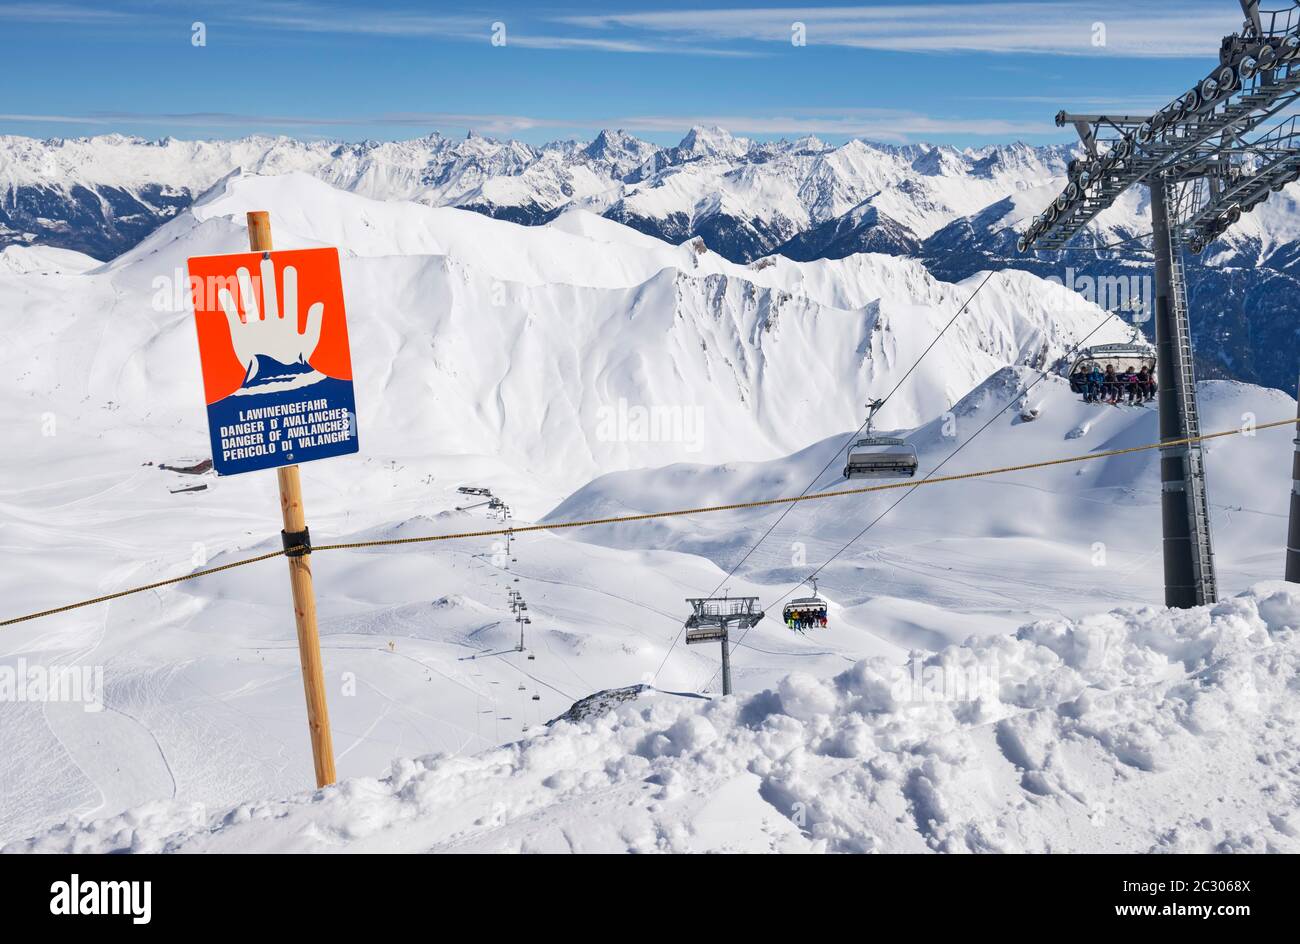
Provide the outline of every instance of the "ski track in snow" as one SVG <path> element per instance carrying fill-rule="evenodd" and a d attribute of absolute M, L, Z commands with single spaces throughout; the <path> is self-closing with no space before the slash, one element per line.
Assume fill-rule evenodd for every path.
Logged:
<path fill-rule="evenodd" d="M 1215 606 L 1180 612 L 1149 607 L 1072 620 L 1049 620 L 914 659 L 916 669 L 878 658 L 862 661 L 829 679 L 796 672 L 756 695 L 699 703 L 652 692 L 577 722 L 560 722 L 545 733 L 470 757 L 443 754 L 396 762 L 385 778 L 350 780 L 322 791 L 248 803 L 196 817 L 192 803 L 160 802 L 90 824 L 72 821 L 7 851 L 700 851 L 1297 851 L 1296 807 L 1300 791 L 1294 688 L 1300 666 L 1300 590 L 1274 583 Z M 963 698 L 937 697 L 938 688 L 915 688 L 917 670 L 980 679 Z"/>
<path fill-rule="evenodd" d="M 1186 615 L 1141 607 L 1161 598 L 1158 476 L 1155 453 L 919 489 L 820 575 L 832 625 L 796 636 L 779 623 L 782 597 L 893 501 L 894 492 L 800 503 L 727 584 L 730 594 L 759 596 L 770 615 L 734 647 L 737 697 L 702 703 L 686 697 L 718 673 L 718 647 L 677 645 L 687 597 L 710 591 L 780 511 L 769 509 L 517 536 L 511 569 L 494 566 L 492 540 L 319 553 L 314 558 L 329 704 L 344 783 L 310 794 L 311 763 L 283 563 L 271 561 L 15 627 L 0 635 L 0 663 L 103 664 L 107 710 L 0 702 L 0 843 L 11 849 L 258 849 L 471 851 L 1296 849 L 1294 711 L 1295 593 L 1264 583 L 1280 570 L 1292 432 L 1280 429 L 1212 444 L 1206 455 L 1222 592 L 1246 596 Z M 0 271 L 4 337 L 0 414 L 15 443 L 1 459 L 0 542 L 11 551 L 3 591 L 9 616 L 278 548 L 274 477 L 196 478 L 143 465 L 204 455 L 207 447 L 190 315 L 151 308 L 152 280 L 193 254 L 240 250 L 245 209 L 270 208 L 279 246 L 342 245 L 364 454 L 303 467 L 309 518 L 318 543 L 422 535 L 494 526 L 491 519 L 456 511 L 458 484 L 487 484 L 514 507 L 516 525 L 796 495 L 861 422 L 860 403 L 892 387 L 969 294 L 906 260 L 866 254 L 832 262 L 743 267 L 597 219 L 526 229 L 468 214 L 341 194 L 301 175 L 234 178 L 116 262 L 72 275 Z M 1056 358 L 1100 316 L 1027 273 L 999 273 L 897 394 L 886 422 L 913 441 L 928 472 L 1038 373 L 1025 365 L 1045 345 Z M 1097 411 L 1053 378 L 1035 388 L 1036 421 L 1002 417 L 944 469 L 953 472 L 1147 442 L 1157 434 L 1152 410 Z M 998 697 L 913 704 L 886 696 L 908 658 L 997 668 Z M 1205 430 L 1295 415 L 1295 401 L 1275 391 L 1215 381 L 1200 386 Z M 605 435 L 600 424 L 621 403 L 702 410 L 704 441 Z M 591 692 L 643 682 L 661 666 L 656 693 L 575 724 L 540 725 Z M 505 596 L 514 587 L 529 600 L 528 661 Z M 168 488 L 199 482 L 207 491 L 173 496 Z M 825 354 L 818 372 L 799 371 L 812 353 Z M 58 435 L 40 434 L 45 413 L 57 418 Z"/>

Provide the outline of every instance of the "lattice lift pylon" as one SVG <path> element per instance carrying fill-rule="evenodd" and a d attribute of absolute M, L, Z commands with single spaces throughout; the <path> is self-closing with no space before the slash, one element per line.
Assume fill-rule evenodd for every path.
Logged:
<path fill-rule="evenodd" d="M 687 645 L 716 641 L 720 642 L 721 652 L 723 691 L 724 696 L 732 694 L 729 642 L 729 628 L 734 625 L 746 629 L 751 628 L 764 618 L 764 613 L 757 608 L 759 597 L 711 597 L 707 598 L 689 598 L 685 601 L 692 605 L 692 613 L 685 623 Z"/>
<path fill-rule="evenodd" d="M 1214 603 L 1217 597 L 1183 261 L 1184 250 L 1196 256 L 1247 213 L 1300 177 L 1300 125 L 1291 110 L 1300 102 L 1300 0 L 1291 0 L 1284 10 L 1264 11 L 1259 0 L 1238 0 L 1245 18 L 1241 30 L 1222 39 L 1218 66 L 1151 116 L 1057 113 L 1057 125 L 1073 124 L 1080 137 L 1083 153 L 1068 164 L 1066 188 L 1032 220 L 1017 241 L 1018 252 L 1063 249 L 1130 187 L 1145 184 L 1150 188 L 1155 270 L 1155 332 L 1158 372 L 1165 599 L 1168 606 L 1185 607 Z M 1276 120 L 1278 124 L 1260 133 L 1261 125 Z"/>

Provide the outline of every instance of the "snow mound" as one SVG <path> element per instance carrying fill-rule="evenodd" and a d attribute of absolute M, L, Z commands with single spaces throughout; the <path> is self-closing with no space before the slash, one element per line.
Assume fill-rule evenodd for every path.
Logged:
<path fill-rule="evenodd" d="M 709 850 L 915 851 L 1299 851 L 1292 817 L 1300 787 L 1294 696 L 1300 652 L 1300 587 L 1263 584 L 1218 605 L 1182 611 L 1150 607 L 1029 624 L 1015 634 L 968 641 L 899 665 L 883 659 L 863 659 L 831 679 L 796 673 L 757 695 L 704 702 L 635 698 L 572 722 L 558 719 L 545 733 L 473 756 L 434 755 L 397 761 L 383 779 L 356 778 L 317 792 L 249 802 L 212 814 L 193 804 L 158 801 L 94 823 L 71 822 L 3 848 L 6 852 L 393 851 L 701 851 Z"/>
<path fill-rule="evenodd" d="M 47 246 L 34 246 L 12 245 L 0 250 L 0 275 L 11 274 L 67 275 L 84 273 L 101 265 L 99 261 L 80 252 Z"/>

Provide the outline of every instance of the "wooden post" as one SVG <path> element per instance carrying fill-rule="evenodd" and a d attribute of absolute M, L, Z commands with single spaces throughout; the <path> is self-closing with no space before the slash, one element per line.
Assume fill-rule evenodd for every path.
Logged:
<path fill-rule="evenodd" d="M 290 579 L 317 787 L 323 787 L 336 781 L 335 763 L 328 712 L 310 561 L 309 545 L 305 553 L 287 556 Z M 307 529 L 298 465 L 293 465 L 276 469 L 284 532 L 288 536 L 304 534 Z M 246 214 L 250 248 L 254 251 L 270 251 L 272 247 L 269 214 L 263 210 Z M 298 312 L 282 312 L 285 318 L 297 318 Z"/>

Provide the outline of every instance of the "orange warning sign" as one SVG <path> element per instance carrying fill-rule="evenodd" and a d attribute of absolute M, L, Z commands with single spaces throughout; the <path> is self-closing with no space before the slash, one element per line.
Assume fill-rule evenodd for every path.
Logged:
<path fill-rule="evenodd" d="M 194 257 L 188 260 L 214 463 L 218 474 L 229 474 L 294 464 L 359 451 L 351 365 L 338 250 L 327 248 Z"/>

